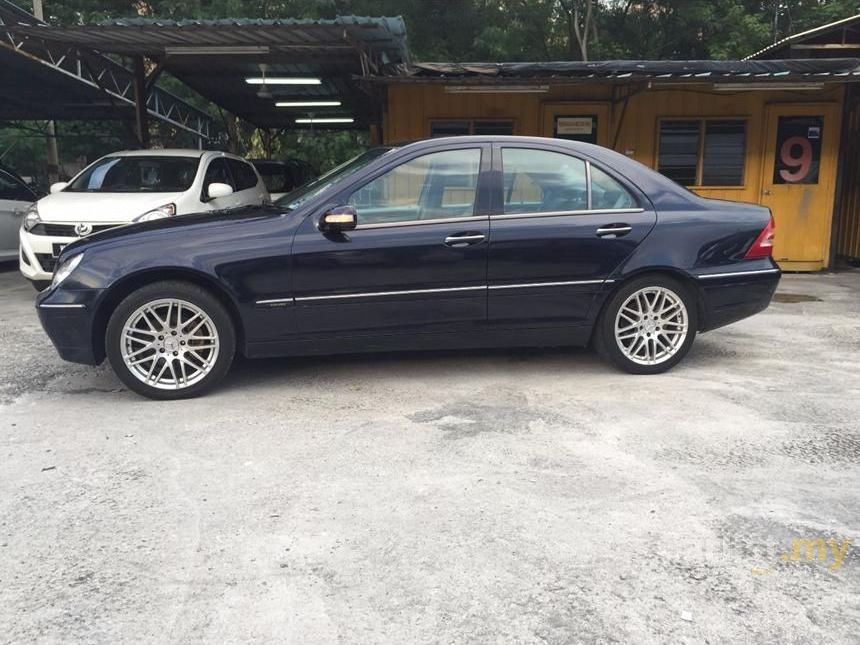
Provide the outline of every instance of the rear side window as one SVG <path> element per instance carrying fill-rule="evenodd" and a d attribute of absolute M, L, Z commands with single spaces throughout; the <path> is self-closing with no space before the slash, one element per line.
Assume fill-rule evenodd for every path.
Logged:
<path fill-rule="evenodd" d="M 4 172 L 0 171 L 0 199 L 16 201 L 25 201 L 30 202 L 35 201 L 36 197 L 32 191 L 12 176 Z"/>
<path fill-rule="evenodd" d="M 247 190 L 256 186 L 258 182 L 257 176 L 253 168 L 248 163 L 234 159 L 226 159 L 229 166 L 236 184 L 235 189 L 237 191 Z"/>
<path fill-rule="evenodd" d="M 603 171 L 592 164 L 591 166 L 592 210 L 625 209 L 638 208 L 638 203 L 628 190 L 616 180 Z"/>
<path fill-rule="evenodd" d="M 588 210 L 588 196 L 586 166 L 583 160 L 564 154 L 542 150 L 518 148 L 502 148 L 502 158 L 504 177 L 504 214 L 570 211 Z"/>

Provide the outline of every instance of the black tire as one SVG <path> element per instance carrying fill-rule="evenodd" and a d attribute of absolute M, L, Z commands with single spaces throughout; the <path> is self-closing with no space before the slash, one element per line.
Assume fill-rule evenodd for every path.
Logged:
<path fill-rule="evenodd" d="M 635 279 L 621 286 L 610 298 L 604 307 L 596 324 L 594 335 L 594 347 L 600 356 L 621 370 L 634 374 L 658 374 L 670 369 L 683 359 L 689 350 L 695 338 L 698 325 L 697 299 L 691 288 L 678 280 L 659 274 L 649 274 Z M 655 364 L 641 364 L 628 357 L 621 348 L 615 334 L 615 322 L 619 311 L 628 298 L 637 292 L 648 287 L 658 287 L 672 291 L 682 302 L 686 310 L 687 324 L 687 335 L 671 356 Z"/>
<path fill-rule="evenodd" d="M 40 292 L 46 289 L 51 286 L 51 281 L 41 280 L 31 280 L 30 282 L 36 291 Z"/>
<path fill-rule="evenodd" d="M 105 341 L 106 354 L 116 374 L 128 388 L 148 398 L 159 400 L 174 400 L 198 396 L 214 387 L 229 371 L 235 354 L 236 336 L 231 316 L 224 306 L 211 292 L 194 284 L 180 281 L 163 281 L 144 286 L 129 295 L 116 307 L 108 322 Z M 213 365 L 205 375 L 196 382 L 178 389 L 163 389 L 146 383 L 127 366 L 122 356 L 123 330 L 126 323 L 143 305 L 163 299 L 175 299 L 184 301 L 196 307 L 208 316 L 217 331 L 218 352 Z"/>

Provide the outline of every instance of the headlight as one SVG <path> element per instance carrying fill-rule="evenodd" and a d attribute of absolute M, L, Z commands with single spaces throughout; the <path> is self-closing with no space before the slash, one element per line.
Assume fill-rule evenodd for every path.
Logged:
<path fill-rule="evenodd" d="M 52 287 L 56 287 L 68 277 L 80 263 L 85 253 L 80 253 L 65 261 L 57 267 L 54 273 L 52 283 Z"/>
<path fill-rule="evenodd" d="M 176 211 L 176 207 L 174 203 L 169 203 L 147 212 L 135 218 L 132 222 L 142 222 L 155 220 L 175 215 Z"/>
<path fill-rule="evenodd" d="M 30 205 L 25 213 L 22 224 L 24 230 L 28 232 L 34 228 L 34 227 L 42 222 L 38 211 L 37 202 Z"/>

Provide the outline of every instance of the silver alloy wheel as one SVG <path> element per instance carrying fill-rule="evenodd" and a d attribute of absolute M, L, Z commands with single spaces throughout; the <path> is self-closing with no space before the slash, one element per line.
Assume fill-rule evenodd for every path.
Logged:
<path fill-rule="evenodd" d="M 136 378 L 151 387 L 174 390 L 187 388 L 202 380 L 213 368 L 217 359 L 220 345 L 216 326 L 208 314 L 190 302 L 178 299 L 168 298 L 155 300 L 141 306 L 130 315 L 123 326 L 120 342 L 122 359 L 129 370 Z"/>
<path fill-rule="evenodd" d="M 682 346 L 687 336 L 689 320 L 687 310 L 682 299 L 670 289 L 655 286 L 642 288 L 629 296 L 621 306 L 615 318 L 614 331 L 617 346 L 627 359 L 641 365 L 654 365 L 662 363 L 672 358 Z"/>

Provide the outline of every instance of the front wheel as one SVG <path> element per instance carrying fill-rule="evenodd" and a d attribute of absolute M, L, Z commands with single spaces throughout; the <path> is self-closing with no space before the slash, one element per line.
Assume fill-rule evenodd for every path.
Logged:
<path fill-rule="evenodd" d="M 230 315 L 220 301 L 208 291 L 190 283 L 174 281 L 164 281 L 142 287 L 125 298 L 114 311 L 108 323 L 106 338 L 106 353 L 115 372 L 130 389 L 148 398 L 164 400 L 197 396 L 217 384 L 229 370 L 235 350 L 235 333 Z"/>
<path fill-rule="evenodd" d="M 625 285 L 611 297 L 600 317 L 595 332 L 595 346 L 599 354 L 616 366 L 625 371 L 636 374 L 654 374 L 667 371 L 681 360 L 689 350 L 695 337 L 698 323 L 695 297 L 687 287 L 678 281 L 661 275 L 652 275 L 636 279 Z"/>

